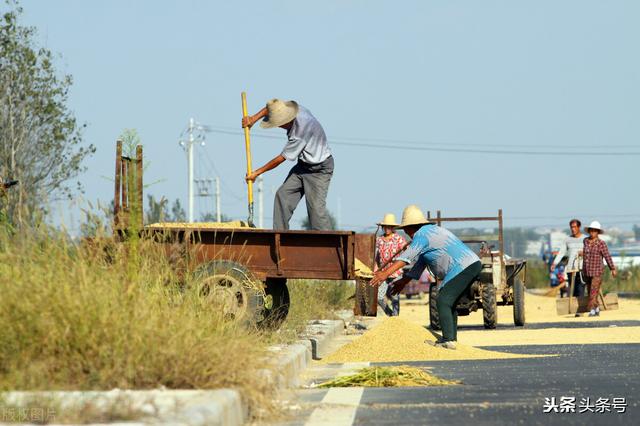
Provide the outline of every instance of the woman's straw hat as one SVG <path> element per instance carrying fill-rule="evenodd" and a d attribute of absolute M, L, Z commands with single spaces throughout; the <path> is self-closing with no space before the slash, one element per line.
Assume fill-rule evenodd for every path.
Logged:
<path fill-rule="evenodd" d="M 377 224 L 377 225 L 382 226 L 392 226 L 396 227 L 400 224 L 397 223 L 396 216 L 392 213 L 389 213 L 385 214 L 382 221 Z"/>
<path fill-rule="evenodd" d="M 426 224 L 430 222 L 424 215 L 420 208 L 415 205 L 409 205 L 404 209 L 402 217 L 402 223 L 397 228 L 402 228 L 413 225 L 421 225 Z"/>
<path fill-rule="evenodd" d="M 601 233 L 604 233 L 603 228 L 602 230 L 601 224 L 597 221 L 592 221 L 590 225 L 587 227 L 586 228 L 586 229 L 588 233 L 590 229 L 598 230 L 600 234 Z"/>
<path fill-rule="evenodd" d="M 259 125 L 263 128 L 274 128 L 289 123 L 296 118 L 299 108 L 298 104 L 294 101 L 284 101 L 277 99 L 272 99 L 266 103 L 268 114 Z"/>

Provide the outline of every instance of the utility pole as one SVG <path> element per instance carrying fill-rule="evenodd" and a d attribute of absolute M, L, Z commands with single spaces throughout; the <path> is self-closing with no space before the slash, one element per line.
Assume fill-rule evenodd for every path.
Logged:
<path fill-rule="evenodd" d="M 264 228 L 264 200 L 263 181 L 263 177 L 259 175 L 258 180 L 258 228 Z"/>
<path fill-rule="evenodd" d="M 217 222 L 221 222 L 221 213 L 220 182 L 220 178 L 216 175 L 215 182 L 215 193 L 216 215 L 216 220 Z"/>
<path fill-rule="evenodd" d="M 194 195 L 193 186 L 194 182 L 193 167 L 193 151 L 194 133 L 195 122 L 193 118 L 190 118 L 189 122 L 188 133 L 187 153 L 188 159 L 188 222 L 191 223 L 194 221 Z"/>

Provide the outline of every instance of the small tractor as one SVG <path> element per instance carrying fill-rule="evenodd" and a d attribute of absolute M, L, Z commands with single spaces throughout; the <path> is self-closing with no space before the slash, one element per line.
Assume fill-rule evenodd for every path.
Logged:
<path fill-rule="evenodd" d="M 442 218 L 439 210 L 434 220 L 439 226 L 444 222 L 482 221 L 498 221 L 497 250 L 490 246 L 491 239 L 486 236 L 470 239 L 463 238 L 463 242 L 470 246 L 480 246 L 477 251 L 482 263 L 482 269 L 477 279 L 471 286 L 468 293 L 462 295 L 456 307 L 458 315 L 464 316 L 480 309 L 483 311 L 483 322 L 486 329 L 495 329 L 498 322 L 498 305 L 513 305 L 513 317 L 515 326 L 523 326 L 525 322 L 525 300 L 526 260 L 520 259 L 514 259 L 504 254 L 504 248 L 502 210 L 499 210 L 497 217 Z M 439 316 L 436 306 L 439 281 L 430 285 L 429 294 L 430 327 L 434 330 L 440 330 Z"/>

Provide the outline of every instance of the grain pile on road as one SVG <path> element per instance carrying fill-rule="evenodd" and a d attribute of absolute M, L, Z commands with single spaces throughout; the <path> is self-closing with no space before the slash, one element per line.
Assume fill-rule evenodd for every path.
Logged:
<path fill-rule="evenodd" d="M 520 358 L 522 355 L 517 355 L 479 349 L 459 344 L 456 350 L 452 350 L 435 347 L 425 343 L 425 340 L 435 341 L 435 337 L 422 326 L 396 317 L 384 318 L 382 323 L 355 340 L 342 347 L 322 361 L 326 363 L 373 362 L 391 362 L 414 361 L 445 360 L 495 359 L 508 358 Z"/>
<path fill-rule="evenodd" d="M 597 317 L 565 315 L 561 316 L 556 314 L 556 298 L 526 293 L 525 305 L 527 324 L 523 327 L 513 327 L 513 306 L 498 306 L 498 330 L 483 330 L 482 311 L 475 312 L 468 316 L 459 316 L 458 321 L 458 339 L 460 343 L 475 346 L 493 346 L 571 344 L 640 343 L 640 326 L 631 323 L 618 325 L 609 323 L 619 321 L 637 321 L 640 317 L 640 300 L 630 299 L 620 299 L 618 310 L 604 311 Z M 429 323 L 428 299 L 416 303 L 412 300 L 404 303 L 401 310 L 400 318 L 423 327 Z M 593 326 L 600 322 L 604 323 L 602 327 Z M 585 323 L 585 327 L 579 327 L 580 323 Z"/>
<path fill-rule="evenodd" d="M 398 387 L 421 386 L 440 386 L 460 384 L 460 381 L 453 381 L 442 379 L 431 374 L 420 368 L 412 367 L 405 365 L 390 367 L 380 367 L 380 366 L 364 368 L 355 374 L 339 377 L 322 383 L 318 385 L 319 388 L 342 387 Z"/>

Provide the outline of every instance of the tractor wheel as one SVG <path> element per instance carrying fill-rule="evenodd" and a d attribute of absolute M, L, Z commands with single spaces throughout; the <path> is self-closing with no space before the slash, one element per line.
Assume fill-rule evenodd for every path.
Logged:
<path fill-rule="evenodd" d="M 514 304 L 513 308 L 514 322 L 516 326 L 524 326 L 525 322 L 525 288 L 524 284 L 519 277 L 514 278 L 513 292 L 513 296 Z"/>
<path fill-rule="evenodd" d="M 439 316 L 437 308 L 437 294 L 438 292 L 436 283 L 429 286 L 429 306 L 430 322 L 430 326 L 431 330 L 438 331 L 441 329 L 440 325 Z"/>
<path fill-rule="evenodd" d="M 485 283 L 482 287 L 482 298 L 483 320 L 485 329 L 495 329 L 497 324 L 497 307 L 496 290 L 495 286 L 491 283 Z"/>
<path fill-rule="evenodd" d="M 246 267 L 236 262 L 225 260 L 216 260 L 203 265 L 196 271 L 196 281 L 198 290 L 201 297 L 205 298 L 220 309 L 225 319 L 238 321 L 248 324 L 257 324 L 264 319 L 264 306 L 265 292 L 261 284 Z"/>
<path fill-rule="evenodd" d="M 265 282 L 265 297 L 263 311 L 263 319 L 258 322 L 258 326 L 267 328 L 278 329 L 289 313 L 290 299 L 286 278 L 268 278 Z"/>

